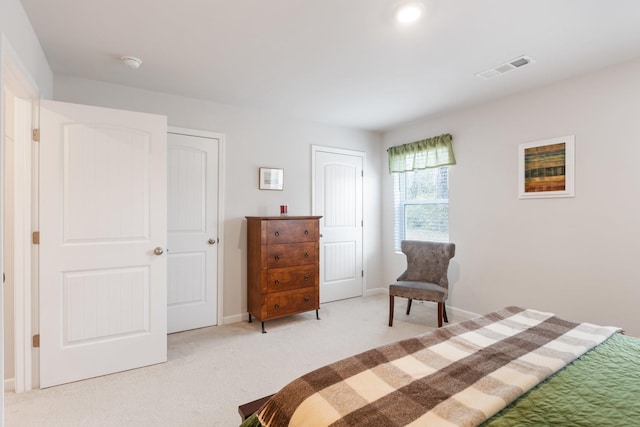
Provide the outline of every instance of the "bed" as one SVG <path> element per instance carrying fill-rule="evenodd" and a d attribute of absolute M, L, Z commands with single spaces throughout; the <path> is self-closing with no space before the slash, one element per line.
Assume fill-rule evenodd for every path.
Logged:
<path fill-rule="evenodd" d="M 293 381 L 273 396 L 253 415 L 243 423 L 242 427 L 321 426 L 473 426 L 482 425 L 494 427 L 533 425 L 555 425 L 640 426 L 640 346 L 640 340 L 622 335 L 618 328 L 571 322 L 551 314 L 517 307 L 509 307 L 481 317 L 451 325 L 417 337 L 374 349 L 315 370 Z"/>

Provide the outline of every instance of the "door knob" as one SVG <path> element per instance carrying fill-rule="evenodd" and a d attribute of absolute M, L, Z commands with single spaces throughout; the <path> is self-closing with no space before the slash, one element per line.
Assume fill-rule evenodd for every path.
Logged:
<path fill-rule="evenodd" d="M 156 247 L 154 250 L 154 254 L 158 256 L 162 255 L 164 252 L 164 250 L 160 247 Z"/>
<path fill-rule="evenodd" d="M 208 244 L 210 245 L 214 245 L 216 243 L 215 239 L 211 238 L 208 240 Z"/>

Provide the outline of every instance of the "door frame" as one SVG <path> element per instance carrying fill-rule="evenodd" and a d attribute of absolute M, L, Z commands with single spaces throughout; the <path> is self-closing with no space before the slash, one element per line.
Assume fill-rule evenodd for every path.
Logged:
<path fill-rule="evenodd" d="M 311 207 L 312 215 L 322 215 L 322 213 L 318 212 L 315 200 L 316 192 L 316 153 L 321 152 L 351 156 L 361 158 L 363 167 L 362 186 L 362 217 L 363 225 L 361 228 L 362 247 L 361 245 L 362 257 L 362 268 L 363 272 L 367 270 L 365 252 L 365 237 L 364 226 L 367 222 L 365 219 L 365 211 L 364 206 L 366 205 L 365 200 L 366 194 L 364 190 L 365 185 L 364 180 L 365 176 L 364 172 L 364 168 L 366 157 L 366 153 L 362 151 L 316 145 L 311 145 Z M 362 296 L 366 295 L 367 283 L 367 273 L 362 276 Z M 320 236 L 322 239 L 322 230 L 320 230 Z M 322 286 L 322 279 L 319 284 Z"/>
<path fill-rule="evenodd" d="M 217 255 L 217 325 L 222 325 L 224 322 L 223 304 L 224 286 L 224 239 L 224 202 L 225 198 L 224 191 L 224 176 L 225 178 L 224 167 L 225 141 L 226 135 L 222 133 L 200 130 L 171 126 L 169 126 L 167 132 L 174 134 L 205 138 L 218 140 L 218 172 L 217 176 L 218 188 L 217 213 L 217 230 L 219 242 L 216 243 L 223 246 L 218 246 Z"/>
<path fill-rule="evenodd" d="M 22 217 L 14 221 L 14 266 L 22 272 L 20 282 L 14 281 L 14 337 L 15 363 L 14 388 L 16 392 L 30 391 L 33 385 L 33 359 L 37 357 L 37 350 L 32 347 L 33 326 L 38 323 L 33 321 L 33 302 L 37 296 L 37 286 L 33 260 L 38 256 L 37 247 L 31 244 L 31 230 L 37 219 L 37 203 L 36 196 L 37 170 L 32 166 L 37 163 L 38 149 L 31 139 L 30 130 L 37 121 L 38 98 L 41 94 L 37 85 L 4 34 L 2 34 L 0 50 L 0 103 L 5 101 L 5 85 L 10 88 L 15 95 L 31 104 L 31 112 L 23 114 L 23 127 L 27 128 L 27 136 L 23 130 L 20 140 L 29 142 L 22 147 L 22 156 L 15 156 L 14 166 L 23 172 L 14 179 L 14 190 L 23 194 Z M 6 126 L 3 115 L 0 119 L 0 134 L 2 138 L 2 156 L 0 156 L 0 180 L 4 181 L 4 132 Z M 0 359 L 4 367 L 4 352 L 3 343 Z M 4 271 L 2 250 L 0 248 L 0 264 Z M 0 231 L 4 226 L 4 218 L 0 224 Z M 2 366 L 2 379 L 4 384 L 4 370 Z M 2 203 L 4 207 L 4 190 L 2 194 Z M 4 311 L 0 308 L 0 314 Z"/>

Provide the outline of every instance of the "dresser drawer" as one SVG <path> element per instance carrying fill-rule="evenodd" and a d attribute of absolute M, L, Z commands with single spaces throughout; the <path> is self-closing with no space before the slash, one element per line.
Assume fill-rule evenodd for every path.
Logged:
<path fill-rule="evenodd" d="M 316 288 L 311 287 L 287 291 L 274 293 L 266 295 L 266 304 L 267 318 L 274 318 L 309 310 L 317 309 L 319 306 L 319 296 Z"/>
<path fill-rule="evenodd" d="M 320 216 L 260 217 L 247 216 L 247 308 L 250 323 L 254 318 L 262 322 L 262 331 L 265 332 L 264 321 L 308 311 L 319 309 L 319 244 Z"/>
<path fill-rule="evenodd" d="M 267 255 L 267 269 L 277 268 L 288 267 L 300 265 L 314 264 L 318 262 L 317 250 L 318 244 L 317 242 L 313 242 L 309 243 L 298 243 L 274 245 L 270 245 L 266 247 Z"/>
<path fill-rule="evenodd" d="M 318 220 L 277 220 L 273 221 L 269 221 L 266 228 L 267 232 L 267 245 L 275 244 L 305 242 L 312 242 L 317 241 L 319 237 L 318 224 Z"/>
<path fill-rule="evenodd" d="M 271 269 L 267 273 L 267 293 L 276 292 L 312 286 L 316 286 L 318 283 L 318 267 L 314 264 L 310 264 L 305 266 Z"/>

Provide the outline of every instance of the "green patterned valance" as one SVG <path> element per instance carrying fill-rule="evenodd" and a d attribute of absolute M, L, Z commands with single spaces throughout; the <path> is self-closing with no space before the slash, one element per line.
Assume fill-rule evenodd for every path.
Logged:
<path fill-rule="evenodd" d="M 444 134 L 436 137 L 391 147 L 387 150 L 389 157 L 389 173 L 402 172 L 420 169 L 432 168 L 456 164 L 451 142 L 452 138 L 450 134 Z"/>

